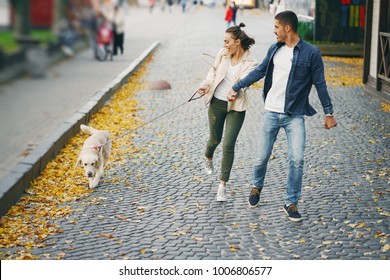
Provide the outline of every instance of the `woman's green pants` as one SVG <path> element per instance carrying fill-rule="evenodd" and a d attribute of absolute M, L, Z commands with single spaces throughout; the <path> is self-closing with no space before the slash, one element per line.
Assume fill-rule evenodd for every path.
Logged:
<path fill-rule="evenodd" d="M 220 180 L 226 182 L 229 180 L 232 167 L 234 160 L 234 156 L 235 144 L 245 118 L 245 111 L 241 112 L 233 111 L 227 111 L 227 106 L 228 102 L 213 98 L 210 103 L 208 111 L 209 124 L 210 134 L 205 153 L 206 158 L 213 158 L 214 153 L 222 138 L 224 126 L 225 126 L 225 132 L 222 150 L 223 150 Z"/>

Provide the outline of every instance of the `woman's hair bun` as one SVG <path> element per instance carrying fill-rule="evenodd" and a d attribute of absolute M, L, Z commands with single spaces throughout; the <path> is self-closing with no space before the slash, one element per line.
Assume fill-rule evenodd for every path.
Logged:
<path fill-rule="evenodd" d="M 241 22 L 239 25 L 240 29 L 242 27 L 245 27 L 245 24 Z"/>

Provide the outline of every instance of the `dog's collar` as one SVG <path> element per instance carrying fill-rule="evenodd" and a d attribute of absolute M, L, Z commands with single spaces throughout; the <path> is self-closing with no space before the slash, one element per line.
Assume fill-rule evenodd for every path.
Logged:
<path fill-rule="evenodd" d="M 101 150 L 99 149 L 101 149 L 103 145 L 99 146 L 90 146 L 89 148 L 95 149 L 99 151 Z"/>
<path fill-rule="evenodd" d="M 113 142 L 111 140 L 107 142 L 106 143 L 99 146 L 89 146 L 89 148 L 95 149 L 100 151 L 101 148 L 111 142 Z"/>
<path fill-rule="evenodd" d="M 100 151 L 100 149 L 109 143 L 113 141 L 110 141 L 112 140 L 108 141 L 105 143 L 99 146 L 89 146 L 89 148 L 94 149 Z"/>

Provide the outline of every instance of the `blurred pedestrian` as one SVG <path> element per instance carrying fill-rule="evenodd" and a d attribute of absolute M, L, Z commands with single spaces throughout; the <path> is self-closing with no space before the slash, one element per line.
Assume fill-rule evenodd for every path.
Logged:
<path fill-rule="evenodd" d="M 103 21 L 99 28 L 98 27 L 97 38 L 97 43 L 98 49 L 96 50 L 100 53 L 97 54 L 97 58 L 102 61 L 110 57 L 110 60 L 113 60 L 113 53 L 111 49 L 111 47 L 113 39 L 113 33 L 108 21 L 104 16 L 101 16 L 101 17 Z"/>
<path fill-rule="evenodd" d="M 238 135 L 243 124 L 248 103 L 248 99 L 244 89 L 237 95 L 233 95 L 229 93 L 233 84 L 247 75 L 252 70 L 256 67 L 257 63 L 249 50 L 251 46 L 255 43 L 254 39 L 249 37 L 242 29 L 246 25 L 240 22 L 240 25 L 228 28 L 224 35 L 224 47 L 218 53 L 215 59 L 214 65 L 209 69 L 206 79 L 202 82 L 198 90 L 200 95 L 206 95 L 206 103 L 208 106 L 209 130 L 209 139 L 206 146 L 204 164 L 206 173 L 210 175 L 214 172 L 213 159 L 214 153 L 222 139 L 223 131 L 225 125 L 225 133 L 223 145 L 222 163 L 216 200 L 222 202 L 227 200 L 226 193 L 226 184 L 229 180 L 234 159 L 235 145 Z"/>
<path fill-rule="evenodd" d="M 167 1 L 169 12 L 172 12 L 172 7 L 174 3 L 173 0 L 167 0 Z"/>
<path fill-rule="evenodd" d="M 227 27 L 229 28 L 232 22 L 233 18 L 233 9 L 231 5 L 228 5 L 225 12 L 225 20 L 227 23 Z"/>
<path fill-rule="evenodd" d="M 186 10 L 187 0 L 181 0 L 182 11 L 184 14 Z"/>
<path fill-rule="evenodd" d="M 155 5 L 155 0 L 148 0 L 149 6 L 149 12 L 152 13 Z"/>
<path fill-rule="evenodd" d="M 232 19 L 233 25 L 236 26 L 236 19 L 237 15 L 238 7 L 235 2 L 234 0 L 232 3 L 232 11 L 233 9 Z"/>
<path fill-rule="evenodd" d="M 333 106 L 328 92 L 324 75 L 324 66 L 320 51 L 318 48 L 302 40 L 297 32 L 298 24 L 297 15 L 291 11 L 284 11 L 276 15 L 274 21 L 274 32 L 278 42 L 270 47 L 264 60 L 251 72 L 245 78 L 241 79 L 232 87 L 232 91 L 237 92 L 241 89 L 248 87 L 265 76 L 263 95 L 265 106 L 265 111 L 262 118 L 262 122 L 257 142 L 257 151 L 253 171 L 253 187 L 249 196 L 249 204 L 252 208 L 258 205 L 263 186 L 268 162 L 275 142 L 280 129 L 285 129 L 288 145 L 289 169 L 286 188 L 285 203 L 283 208 L 291 221 L 300 222 L 302 219 L 297 207 L 301 193 L 306 135 L 304 116 L 313 116 L 316 112 L 309 102 L 309 95 L 314 84 L 325 115 L 325 128 L 329 129 L 338 125 L 333 115 Z"/>
<path fill-rule="evenodd" d="M 95 59 L 97 59 L 97 33 L 99 25 L 100 25 L 99 20 L 99 14 L 98 10 L 90 6 L 82 6 L 80 9 L 80 22 L 82 30 L 84 31 L 87 36 L 89 43 L 89 44 L 92 48 L 93 54 Z"/>
<path fill-rule="evenodd" d="M 59 20 L 54 29 L 55 29 L 55 33 L 57 34 L 59 41 L 61 45 L 61 50 L 68 56 L 74 56 L 74 45 L 78 36 L 75 29 L 72 25 L 69 19 L 65 18 L 64 18 L 60 20 Z"/>
<path fill-rule="evenodd" d="M 120 51 L 122 55 L 124 52 L 124 41 L 125 21 L 124 13 L 122 10 L 117 4 L 114 8 L 113 21 L 113 37 L 114 35 L 113 44 L 113 55 L 117 55 L 118 53 L 118 48 Z"/>

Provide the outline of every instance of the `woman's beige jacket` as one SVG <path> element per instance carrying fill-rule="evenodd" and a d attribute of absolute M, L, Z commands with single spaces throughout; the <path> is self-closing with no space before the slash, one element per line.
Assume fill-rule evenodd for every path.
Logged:
<path fill-rule="evenodd" d="M 207 86 L 208 90 L 206 91 L 205 100 L 206 105 L 208 106 L 211 100 L 218 85 L 222 82 L 225 77 L 227 70 L 230 56 L 227 49 L 223 47 L 218 53 L 215 59 L 213 66 L 211 66 L 209 70 L 206 78 L 201 84 L 201 86 Z M 236 82 L 244 77 L 257 66 L 257 61 L 253 57 L 250 51 L 248 49 L 244 54 L 234 76 L 234 82 Z M 248 98 L 246 94 L 246 88 L 239 91 L 237 99 L 233 102 L 228 102 L 228 111 L 232 110 L 237 111 L 246 111 L 248 104 Z"/>

